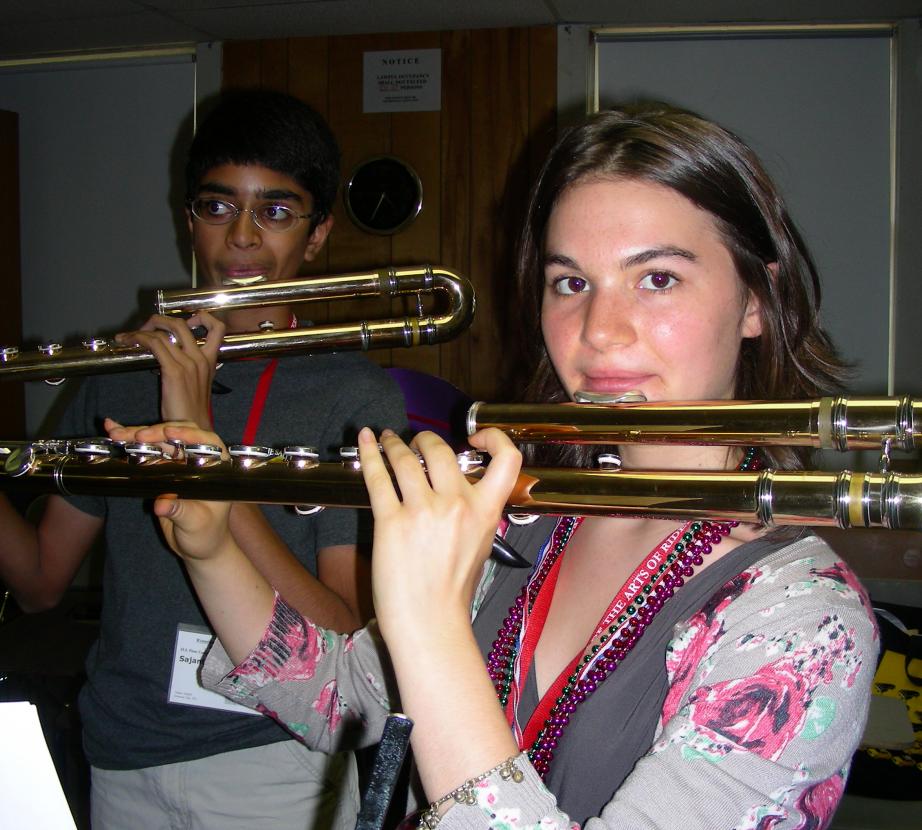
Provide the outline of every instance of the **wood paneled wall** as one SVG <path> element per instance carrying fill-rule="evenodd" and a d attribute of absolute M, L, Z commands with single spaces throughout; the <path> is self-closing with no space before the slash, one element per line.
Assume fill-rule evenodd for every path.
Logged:
<path fill-rule="evenodd" d="M 342 147 L 344 179 L 360 161 L 377 154 L 392 154 L 406 161 L 417 171 L 423 183 L 424 207 L 416 221 L 405 230 L 388 238 L 367 234 L 349 222 L 340 199 L 334 212 L 336 222 L 324 255 L 310 267 L 309 273 L 334 273 L 390 264 L 437 264 L 462 273 L 472 280 L 477 294 L 477 311 L 472 329 L 453 342 L 435 346 L 373 354 L 381 364 L 414 368 L 445 378 L 476 398 L 508 400 L 511 394 L 505 382 L 515 371 L 502 360 L 512 352 L 500 333 L 509 309 L 515 239 L 530 185 L 553 142 L 556 130 L 556 30 L 552 27 L 504 29 L 225 42 L 222 79 L 225 87 L 258 86 L 286 91 L 306 101 L 327 118 Z M 440 112 L 369 114 L 362 113 L 362 71 L 364 51 L 442 48 L 442 107 Z"/>

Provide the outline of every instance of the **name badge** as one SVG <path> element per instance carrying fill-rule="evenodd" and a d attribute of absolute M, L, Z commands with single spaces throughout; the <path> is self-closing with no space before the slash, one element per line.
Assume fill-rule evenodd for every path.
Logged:
<path fill-rule="evenodd" d="M 215 636 L 206 628 L 184 624 L 178 624 L 168 699 L 170 703 L 208 708 L 224 711 L 261 716 L 259 712 L 236 703 L 215 692 L 203 688 L 199 683 L 199 668 L 205 653 Z"/>

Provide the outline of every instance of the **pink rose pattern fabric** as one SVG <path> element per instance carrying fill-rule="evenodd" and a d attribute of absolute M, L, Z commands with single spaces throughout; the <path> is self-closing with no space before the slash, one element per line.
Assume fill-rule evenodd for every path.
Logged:
<path fill-rule="evenodd" d="M 841 797 L 850 760 L 862 732 L 876 656 L 876 631 L 865 592 L 849 569 L 819 540 L 811 536 L 780 550 L 726 583 L 696 614 L 675 628 L 664 659 L 669 682 L 656 741 L 600 816 L 587 822 L 587 830 L 663 830 L 680 811 L 684 830 L 712 830 L 717 825 L 738 830 L 822 830 L 827 827 Z M 390 707 L 381 639 L 374 624 L 350 637 L 330 634 L 306 622 L 279 600 L 271 624 L 259 646 L 244 663 L 232 670 L 224 655 L 210 668 L 216 689 L 275 718 L 312 747 L 330 750 L 351 721 L 373 740 Z M 508 830 L 575 830 L 576 826 L 561 811 L 523 754 L 524 785 L 491 776 L 478 785 L 478 805 L 452 807 L 441 821 L 439 830 L 469 830 L 474 827 Z M 652 810 L 653 797 L 662 809 Z"/>
<path fill-rule="evenodd" d="M 309 688 L 324 658 L 340 647 L 345 654 L 353 649 L 351 637 L 341 638 L 345 641 L 340 645 L 338 636 L 308 621 L 288 606 L 277 596 L 273 617 L 267 632 L 247 660 L 240 664 L 233 673 L 237 682 L 260 687 L 272 682 L 283 684 L 295 684 Z M 344 720 L 358 720 L 339 693 L 336 680 L 332 679 L 322 685 L 317 695 L 309 703 L 310 710 L 320 715 L 326 731 L 332 735 L 338 731 Z M 254 708 L 277 721 L 298 738 L 306 740 L 312 727 L 307 721 L 280 717 L 279 713 L 259 701 Z"/>
<path fill-rule="evenodd" d="M 731 645 L 738 651 L 762 650 L 768 659 L 757 670 L 744 676 L 708 683 L 717 651 L 727 647 L 728 613 L 734 602 L 764 582 L 784 580 L 784 569 L 775 572 L 763 564 L 739 575 L 722 587 L 698 613 L 688 620 L 668 647 L 666 661 L 670 687 L 662 712 L 663 725 L 678 716 L 687 722 L 683 728 L 654 746 L 654 753 L 682 740 L 685 759 L 718 762 L 735 753 L 752 753 L 775 763 L 796 738 L 815 739 L 830 726 L 836 716 L 835 696 L 824 694 L 833 683 L 851 689 L 866 659 L 858 645 L 854 627 L 846 625 L 834 609 L 811 623 L 769 634 L 753 628 Z M 827 826 L 843 793 L 847 766 L 820 782 L 787 789 L 772 802 L 754 809 L 739 830 L 767 830 L 790 818 L 794 809 L 802 817 L 795 830 L 818 830 Z M 784 601 L 760 610 L 764 620 L 774 623 L 773 617 L 784 614 L 788 600 L 811 593 L 821 587 L 859 601 L 871 620 L 870 603 L 862 586 L 844 562 L 821 568 L 798 569 L 798 578 L 783 585 Z"/>
<path fill-rule="evenodd" d="M 347 710 L 344 703 L 338 694 L 336 680 L 331 680 L 323 686 L 319 696 L 312 705 L 315 711 L 326 719 L 330 732 L 336 732 Z"/>

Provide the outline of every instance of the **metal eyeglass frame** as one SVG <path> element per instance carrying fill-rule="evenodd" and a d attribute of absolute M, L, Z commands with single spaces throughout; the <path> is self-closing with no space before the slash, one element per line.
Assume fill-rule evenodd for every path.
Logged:
<path fill-rule="evenodd" d="M 284 233 L 292 230 L 298 226 L 301 219 L 307 219 L 312 222 L 321 219 L 323 213 L 319 211 L 305 214 L 298 214 L 289 207 L 279 204 L 268 204 L 260 208 L 246 208 L 238 206 L 231 202 L 222 199 L 208 198 L 187 199 L 187 206 L 194 217 L 206 224 L 214 226 L 229 225 L 236 221 L 242 213 L 249 213 L 255 225 L 262 230 L 278 233 Z M 296 221 L 288 227 L 282 228 L 267 226 L 262 223 L 257 211 L 266 208 L 274 208 L 291 215 Z M 211 215 L 203 216 L 195 210 L 197 202 L 216 202 L 231 208 L 234 212 L 221 217 Z"/>

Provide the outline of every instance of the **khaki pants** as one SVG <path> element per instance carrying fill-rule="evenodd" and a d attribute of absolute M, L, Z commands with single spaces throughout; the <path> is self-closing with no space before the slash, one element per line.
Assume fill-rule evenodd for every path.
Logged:
<path fill-rule="evenodd" d="M 191 761 L 133 770 L 92 769 L 92 830 L 271 830 L 353 830 L 359 807 L 355 761 L 351 754 L 329 756 L 309 751 L 297 741 L 290 740 L 255 748 L 230 752 Z"/>

